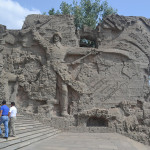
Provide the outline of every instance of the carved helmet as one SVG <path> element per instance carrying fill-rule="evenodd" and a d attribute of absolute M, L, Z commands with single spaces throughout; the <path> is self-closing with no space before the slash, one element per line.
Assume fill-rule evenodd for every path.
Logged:
<path fill-rule="evenodd" d="M 54 41 L 54 37 L 55 35 L 59 36 L 60 41 L 61 43 L 62 37 L 60 32 L 55 32 L 53 35 L 53 39 Z"/>

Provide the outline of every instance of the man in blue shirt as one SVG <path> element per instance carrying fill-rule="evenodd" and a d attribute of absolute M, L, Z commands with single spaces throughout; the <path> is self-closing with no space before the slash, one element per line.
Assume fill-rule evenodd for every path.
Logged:
<path fill-rule="evenodd" d="M 2 138 L 8 139 L 8 125 L 9 117 L 8 119 L 9 108 L 6 104 L 6 102 L 7 101 L 3 100 L 2 105 L 0 109 L 0 118 L 1 116 L 0 121 L 0 126 L 3 122 L 5 129 L 5 136 Z M 0 127 L 0 134 L 2 137 L 2 132 Z"/>

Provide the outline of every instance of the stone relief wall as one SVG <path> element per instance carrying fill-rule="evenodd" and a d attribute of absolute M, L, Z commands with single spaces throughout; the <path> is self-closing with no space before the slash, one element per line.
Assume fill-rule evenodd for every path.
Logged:
<path fill-rule="evenodd" d="M 8 102 L 15 101 L 18 108 L 23 113 L 40 116 L 48 120 L 51 125 L 59 128 L 68 129 L 75 127 L 87 128 L 92 127 L 105 127 L 109 130 L 110 128 L 119 133 L 121 133 L 146 144 L 150 144 L 150 101 L 149 78 L 150 34 L 150 20 L 142 17 L 127 17 L 115 15 L 106 17 L 101 25 L 100 23 L 95 30 L 85 27 L 76 34 L 72 16 L 66 16 L 58 15 L 54 16 L 34 15 L 27 16 L 27 17 L 21 30 L 7 30 L 5 26 L 0 25 L 0 102 L 5 98 Z M 80 47 L 79 42 L 83 38 L 95 41 L 95 48 L 91 47 Z"/>

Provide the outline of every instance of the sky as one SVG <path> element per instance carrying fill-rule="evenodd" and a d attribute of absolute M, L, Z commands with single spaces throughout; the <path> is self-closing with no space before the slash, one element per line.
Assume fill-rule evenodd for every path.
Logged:
<path fill-rule="evenodd" d="M 0 0 L 0 24 L 7 26 L 7 29 L 21 29 L 22 26 L 26 16 L 30 14 L 41 14 L 44 12 L 48 12 L 51 8 L 55 8 L 55 10 L 58 10 L 60 5 L 62 1 L 64 1 L 70 4 L 71 4 L 73 0 Z M 150 0 L 107 0 L 109 5 L 118 10 L 118 14 L 120 15 L 129 16 L 143 16 L 147 18 L 150 18 Z"/>

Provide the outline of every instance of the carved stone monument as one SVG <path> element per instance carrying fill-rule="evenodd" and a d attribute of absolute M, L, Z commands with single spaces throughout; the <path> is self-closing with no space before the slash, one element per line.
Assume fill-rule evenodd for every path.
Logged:
<path fill-rule="evenodd" d="M 52 126 L 66 130 L 75 130 L 94 132 L 100 132 L 101 128 L 114 131 L 123 134 L 146 144 L 150 144 L 150 100 L 149 79 L 150 73 L 149 69 L 150 53 L 150 20 L 143 17 L 127 17 L 116 15 L 107 16 L 102 23 L 94 30 L 84 26 L 82 30 L 75 31 L 73 16 L 68 15 L 64 16 L 60 15 L 49 16 L 43 15 L 28 15 L 21 30 L 7 30 L 5 26 L 0 25 L 0 102 L 4 99 L 10 102 L 15 101 L 20 113 L 35 115 L 38 118 L 45 118 L 49 123 Z M 91 47 L 80 43 L 83 40 L 90 40 L 93 44 Z"/>

